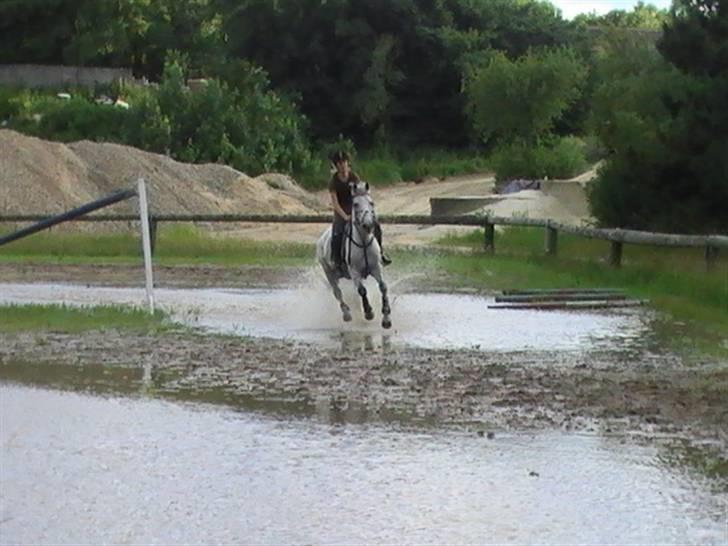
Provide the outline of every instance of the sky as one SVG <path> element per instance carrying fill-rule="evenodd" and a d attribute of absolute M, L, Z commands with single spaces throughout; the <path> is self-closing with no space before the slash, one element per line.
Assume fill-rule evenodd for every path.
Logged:
<path fill-rule="evenodd" d="M 616 9 L 627 10 L 631 10 L 638 0 L 550 0 L 551 3 L 560 8 L 565 18 L 570 19 L 581 13 L 588 13 L 595 11 L 599 14 L 603 14 Z M 661 9 L 669 8 L 671 4 L 671 0 L 645 0 L 645 4 L 652 4 Z"/>

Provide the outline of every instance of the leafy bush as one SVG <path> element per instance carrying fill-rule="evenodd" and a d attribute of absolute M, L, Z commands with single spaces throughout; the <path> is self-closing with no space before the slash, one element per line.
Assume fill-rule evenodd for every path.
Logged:
<path fill-rule="evenodd" d="M 23 108 L 23 93 L 11 88 L 4 88 L 0 88 L 0 121 L 6 121 L 20 114 Z"/>
<path fill-rule="evenodd" d="M 134 97 L 127 97 L 132 106 L 125 117 L 124 134 L 124 142 L 129 145 L 157 153 L 168 153 L 171 143 L 171 127 L 168 117 L 162 114 L 158 100 L 154 93 L 146 90 L 142 93 L 137 92 Z"/>
<path fill-rule="evenodd" d="M 429 150 L 425 149 L 418 151 L 410 157 L 403 158 L 401 166 L 402 178 L 406 180 L 416 180 L 431 176 L 444 177 L 465 174 L 483 173 L 491 169 L 489 161 L 477 151 L 463 151 L 459 152 L 443 150 Z"/>
<path fill-rule="evenodd" d="M 83 98 L 74 98 L 67 101 L 56 101 L 43 113 L 38 125 L 38 130 L 41 135 L 53 135 L 53 139 L 67 142 L 85 139 L 99 141 L 123 142 L 125 120 L 127 113 L 124 109 L 117 108 L 112 105 L 94 104 Z"/>
<path fill-rule="evenodd" d="M 289 173 L 305 171 L 313 160 L 305 135 L 305 120 L 297 111 L 294 104 L 271 91 L 267 77 L 262 70 L 243 63 L 239 68 L 248 72 L 239 81 L 240 88 L 233 88 L 221 81 L 210 79 L 203 89 L 194 92 L 186 87 L 183 61 L 175 60 L 166 64 L 158 95 L 161 114 L 169 120 L 171 139 L 170 145 L 172 155 L 179 160 L 193 162 L 224 162 L 250 174 L 274 170 Z"/>
<path fill-rule="evenodd" d="M 357 156 L 353 155 L 353 168 L 362 177 L 376 186 L 394 183 L 401 181 L 416 181 L 430 176 L 439 177 L 452 176 L 461 174 L 482 173 L 490 169 L 489 162 L 477 152 L 438 150 L 426 148 L 412 149 L 394 150 L 381 149 L 364 151 Z M 298 181 L 302 186 L 312 190 L 324 189 L 331 174 L 328 161 L 312 162 L 315 167 L 309 171 L 300 175 Z M 340 149 L 342 146 L 330 145 L 323 145 L 324 150 Z M 328 157 L 328 154 L 320 154 L 321 157 Z"/>
<path fill-rule="evenodd" d="M 381 158 L 374 158 L 362 161 L 358 164 L 357 173 L 365 180 L 374 183 L 392 183 L 401 181 L 403 179 L 398 162 L 390 157 L 383 157 Z"/>
<path fill-rule="evenodd" d="M 51 140 L 70 141 L 85 139 L 123 143 L 158 153 L 168 153 L 176 159 L 188 162 L 218 162 L 228 164 L 251 175 L 274 170 L 291 174 L 310 171 L 317 163 L 312 156 L 306 136 L 306 120 L 298 113 L 295 104 L 271 91 L 264 71 L 245 63 L 238 64 L 238 88 L 233 88 L 223 81 L 209 79 L 203 89 L 192 91 L 186 84 L 184 57 L 171 53 L 171 61 L 167 63 L 161 84 L 157 87 L 121 86 L 112 90 L 111 95 L 122 97 L 131 106 L 128 110 L 105 104 L 96 104 L 89 93 L 73 92 L 71 100 L 61 100 L 47 93 L 5 90 L 0 111 L 9 121 L 9 128 Z"/>
<path fill-rule="evenodd" d="M 584 155 L 584 144 L 578 139 L 573 137 L 557 138 L 542 144 L 530 146 L 522 142 L 501 146 L 494 152 L 490 159 L 490 163 L 496 173 L 496 179 L 500 181 L 518 178 L 533 179 L 553 178 L 560 179 L 570 178 L 582 172 L 588 167 Z"/>

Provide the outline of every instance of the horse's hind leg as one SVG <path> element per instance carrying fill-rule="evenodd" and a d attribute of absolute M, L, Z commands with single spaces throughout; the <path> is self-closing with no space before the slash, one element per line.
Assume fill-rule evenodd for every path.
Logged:
<path fill-rule="evenodd" d="M 335 297 L 339 303 L 343 319 L 346 323 L 352 320 L 351 310 L 350 309 L 343 299 L 343 295 L 338 283 L 338 279 L 335 272 L 329 270 L 328 268 L 324 267 L 327 278 L 329 283 L 332 288 Z"/>
<path fill-rule="evenodd" d="M 368 320 L 372 320 L 374 317 L 374 313 L 371 305 L 368 299 L 367 292 L 366 288 L 361 280 L 356 281 L 357 286 L 357 290 L 361 298 L 365 317 Z"/>

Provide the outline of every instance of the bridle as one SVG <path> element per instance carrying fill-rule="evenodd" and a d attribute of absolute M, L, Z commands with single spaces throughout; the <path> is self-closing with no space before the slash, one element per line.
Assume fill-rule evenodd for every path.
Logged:
<path fill-rule="evenodd" d="M 354 195 L 354 200 L 362 197 L 367 200 L 370 206 L 363 210 L 358 211 L 352 210 L 349 223 L 349 228 L 346 234 L 350 244 L 349 246 L 347 258 L 348 265 L 351 265 L 351 249 L 353 245 L 363 250 L 365 265 L 365 273 L 369 273 L 369 266 L 367 249 L 371 246 L 374 240 L 374 235 L 373 230 L 364 230 L 362 226 L 367 216 L 371 216 L 372 228 L 376 219 L 371 200 L 367 195 L 364 194 Z M 354 229 L 356 229 L 362 239 L 363 243 L 356 241 L 353 236 Z M 352 209 L 355 208 L 353 202 Z"/>

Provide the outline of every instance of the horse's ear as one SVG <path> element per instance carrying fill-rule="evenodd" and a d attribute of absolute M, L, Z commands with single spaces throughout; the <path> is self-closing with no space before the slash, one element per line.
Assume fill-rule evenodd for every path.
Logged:
<path fill-rule="evenodd" d="M 367 182 L 365 182 L 365 187 L 367 192 L 369 192 L 370 188 L 369 183 Z"/>

